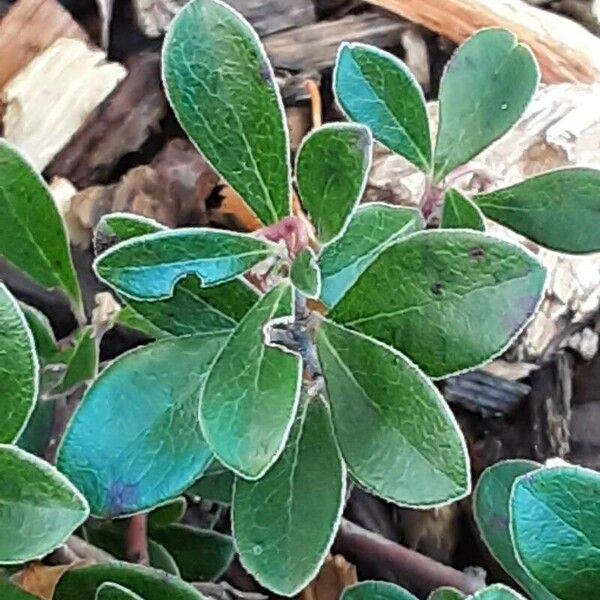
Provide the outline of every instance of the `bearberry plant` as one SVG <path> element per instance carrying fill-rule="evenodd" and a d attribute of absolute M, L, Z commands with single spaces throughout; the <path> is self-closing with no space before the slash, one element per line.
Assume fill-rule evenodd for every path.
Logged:
<path fill-rule="evenodd" d="M 328 553 L 341 518 L 349 482 L 397 505 L 421 509 L 449 504 L 471 493 L 470 467 L 463 435 L 433 380 L 475 368 L 503 352 L 532 318 L 543 294 L 546 272 L 530 251 L 485 233 L 487 217 L 555 251 L 582 253 L 600 251 L 600 171 L 565 168 L 467 199 L 451 185 L 472 168 L 471 160 L 516 124 L 536 92 L 540 73 L 532 53 L 505 30 L 480 31 L 456 51 L 440 83 L 440 125 L 433 145 L 423 93 L 407 68 L 397 57 L 363 44 L 341 45 L 332 82 L 337 103 L 350 122 L 321 125 L 305 138 L 292 165 L 283 106 L 271 64 L 255 32 L 241 16 L 219 0 L 192 0 L 176 17 L 164 42 L 163 79 L 173 111 L 193 144 L 263 224 L 257 231 L 241 233 L 207 228 L 168 229 L 151 220 L 123 214 L 106 215 L 97 228 L 95 272 L 124 306 L 117 320 L 154 340 L 121 356 L 97 372 L 98 325 L 86 325 L 79 288 L 63 225 L 44 183 L 13 146 L 0 142 L 0 254 L 45 288 L 58 288 L 68 295 L 81 325 L 67 345 L 57 343 L 43 314 L 17 303 L 4 285 L 0 291 L 0 564 L 18 564 L 47 555 L 82 525 L 88 540 L 122 558 L 124 527 L 119 518 L 149 512 L 150 562 L 161 571 L 115 562 L 71 570 L 59 581 L 57 600 L 125 598 L 191 600 L 202 596 L 186 582 L 218 577 L 236 550 L 244 567 L 265 587 L 287 597 L 296 594 L 314 577 Z M 529 464 L 509 463 L 483 475 L 476 501 L 482 536 L 498 560 L 534 598 L 593 599 L 600 570 L 597 476 L 575 468 L 531 470 Z M 428 182 L 419 210 L 378 203 L 360 204 L 369 173 L 374 141 L 409 160 Z M 36 434 L 51 398 L 62 397 L 91 380 L 59 446 L 56 469 L 37 456 Z M 186 507 L 179 496 L 186 491 L 231 504 L 232 538 L 178 523 Z M 365 583 L 346 591 L 347 600 L 413 597 L 389 584 Z M 472 596 L 482 600 L 520 597 L 498 585 Z M 439 590 L 433 598 L 458 598 L 457 591 Z"/>

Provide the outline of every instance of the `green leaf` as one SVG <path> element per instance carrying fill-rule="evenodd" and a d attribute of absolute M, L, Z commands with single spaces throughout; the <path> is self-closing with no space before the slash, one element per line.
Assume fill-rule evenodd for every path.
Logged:
<path fill-rule="evenodd" d="M 165 527 L 151 528 L 150 537 L 165 547 L 174 558 L 180 570 L 182 578 L 187 581 L 205 581 L 215 579 L 225 571 L 231 562 L 234 552 L 232 539 L 228 536 L 212 531 L 199 529 L 185 525 L 175 524 Z"/>
<path fill-rule="evenodd" d="M 181 493 L 197 479 L 212 459 L 212 455 L 202 435 L 197 417 L 198 394 L 211 364 L 225 341 L 226 336 L 214 334 L 162 340 L 126 353 L 105 368 L 86 393 L 66 432 L 58 454 L 59 469 L 69 477 L 88 499 L 93 514 L 109 518 L 150 509 Z"/>
<path fill-rule="evenodd" d="M 231 504 L 233 490 L 234 478 L 233 472 L 223 466 L 215 459 L 204 473 L 202 477 L 186 491 L 190 494 L 196 495 L 203 499 L 211 500 L 225 504 Z"/>
<path fill-rule="evenodd" d="M 433 591 L 427 600 L 463 600 L 465 597 L 465 595 L 459 591 L 453 588 L 447 587 L 443 587 Z"/>
<path fill-rule="evenodd" d="M 29 419 L 25 428 L 15 443 L 24 450 L 39 457 L 43 457 L 47 449 L 52 432 L 54 417 L 55 402 L 51 400 L 44 400 L 38 397 L 35 407 Z"/>
<path fill-rule="evenodd" d="M 41 361 L 46 362 L 50 361 L 57 351 L 56 341 L 53 330 L 49 321 L 45 314 L 33 307 L 23 303 L 19 303 L 33 337 L 37 354 Z"/>
<path fill-rule="evenodd" d="M 475 199 L 481 209 L 489 218 L 550 249 L 573 254 L 600 252 L 600 171 L 586 168 L 568 168 L 542 174 L 507 188 L 497 190 L 491 193 L 478 195 Z"/>
<path fill-rule="evenodd" d="M 317 398 L 308 401 L 298 415 L 283 454 L 263 478 L 251 482 L 238 478 L 235 483 L 232 515 L 234 536 L 242 564 L 261 584 L 278 594 L 289 596 L 295 595 L 314 578 L 330 548 L 341 517 L 345 496 L 345 469 L 335 442 L 328 409 L 321 399 Z"/>
<path fill-rule="evenodd" d="M 38 394 L 39 366 L 35 350 L 34 339 L 19 305 L 5 285 L 0 282 L 0 443 L 8 443 L 18 439 L 25 428 L 34 409 Z"/>
<path fill-rule="evenodd" d="M 152 527 L 166 526 L 180 521 L 185 514 L 187 507 L 187 502 L 184 496 L 180 496 L 169 501 L 151 511 L 148 517 L 148 525 Z"/>
<path fill-rule="evenodd" d="M 424 222 L 418 210 L 407 208 L 401 208 L 379 203 L 370 203 L 360 207 L 353 213 L 346 229 L 339 237 L 323 248 L 319 261 L 322 281 L 320 298 L 322 302 L 331 308 L 336 305 L 362 274 L 372 263 L 386 246 L 397 240 L 424 227 Z"/>
<path fill-rule="evenodd" d="M 496 584 L 477 592 L 468 598 L 471 600 L 525 600 L 521 595 L 502 584 Z"/>
<path fill-rule="evenodd" d="M 536 60 L 529 48 L 519 43 L 514 33 L 501 29 L 486 29 L 477 33 L 460 46 L 447 66 L 440 84 L 440 122 L 434 156 L 434 182 L 438 182 L 457 167 L 466 163 L 511 129 L 518 121 L 534 96 L 540 77 Z"/>
<path fill-rule="evenodd" d="M 172 22 L 163 47 L 163 77 L 168 98 L 182 127 L 206 159 L 247 203 L 265 225 L 275 223 L 290 213 L 290 174 L 288 134 L 282 102 L 270 62 L 256 33 L 243 17 L 224 3 L 217 0 L 194 0 L 185 6 Z"/>
<path fill-rule="evenodd" d="M 2 475 L 2 484 L 0 488 L 0 564 L 18 564 L 43 557 L 63 543 L 80 524 L 87 518 L 89 511 L 86 501 L 75 487 L 62 475 L 46 462 L 14 446 L 0 445 L 0 471 Z"/>
<path fill-rule="evenodd" d="M 577 466 L 543 469 L 521 476 L 514 484 L 510 500 L 510 528 L 517 559 L 529 573 L 533 577 L 552 593 L 562 600 L 578 600 L 595 597 L 600 586 L 600 481 L 600 474 Z"/>
<path fill-rule="evenodd" d="M 481 231 L 485 231 L 485 221 L 480 209 L 468 198 L 455 189 L 450 189 L 445 193 L 441 222 L 441 227 L 445 229 L 469 229 Z"/>
<path fill-rule="evenodd" d="M 86 537 L 89 542 L 107 552 L 114 557 L 120 560 L 126 560 L 126 526 L 124 521 L 117 521 L 113 522 L 108 522 L 99 527 L 86 528 Z M 173 557 L 162 545 L 152 539 L 148 539 L 148 554 L 150 566 L 161 570 L 176 576 L 180 575 L 178 566 Z"/>
<path fill-rule="evenodd" d="M 260 478 L 275 461 L 282 451 L 296 412 L 299 397 L 302 364 L 299 356 L 269 346 L 264 339 L 263 329 L 271 320 L 289 317 L 292 309 L 292 288 L 284 282 L 262 297 L 246 315 L 232 333 L 211 368 L 201 393 L 200 420 L 203 432 L 212 450 L 221 463 L 243 477 L 254 479 Z"/>
<path fill-rule="evenodd" d="M 3 600 L 40 600 L 33 596 L 8 582 L 0 580 L 0 597 Z"/>
<path fill-rule="evenodd" d="M 298 255 L 291 268 L 290 278 L 293 285 L 305 296 L 311 298 L 318 297 L 321 285 L 319 268 L 316 262 L 316 258 L 313 252 L 310 248 L 306 248 Z"/>
<path fill-rule="evenodd" d="M 343 43 L 338 52 L 333 78 L 334 90 L 337 102 L 349 119 L 367 126 L 371 129 L 374 138 L 380 143 L 408 160 L 423 171 L 429 171 L 431 167 L 431 144 L 428 119 L 423 92 L 413 75 L 405 64 L 396 57 L 375 47 L 357 43 Z"/>
<path fill-rule="evenodd" d="M 129 590 L 121 585 L 109 582 L 105 582 L 99 587 L 96 594 L 95 600 L 144 600 L 140 596 Z"/>
<path fill-rule="evenodd" d="M 399 586 L 391 583 L 380 581 L 365 581 L 346 588 L 341 596 L 341 600 L 417 600 L 415 596 Z"/>
<path fill-rule="evenodd" d="M 523 248 L 479 232 L 430 230 L 411 235 L 387 248 L 365 272 L 330 315 L 333 320 L 380 340 L 405 354 L 431 377 L 442 377 L 475 367 L 503 352 L 523 329 L 536 311 L 545 284 L 545 268 Z"/>
<path fill-rule="evenodd" d="M 302 205 L 307 212 L 315 228 L 317 237 L 322 243 L 326 243 L 336 236 L 341 230 L 364 193 L 372 157 L 372 140 L 370 130 L 364 126 L 345 123 L 332 123 L 320 127 L 312 131 L 303 141 L 298 151 L 296 166 L 296 178 Z"/>
<path fill-rule="evenodd" d="M 535 600 L 555 600 L 555 597 L 546 590 L 526 572 L 516 559 L 509 530 L 509 502 L 511 490 L 514 482 L 518 477 L 540 468 L 540 464 L 532 461 L 524 460 L 511 460 L 499 463 L 490 467 L 483 472 L 475 488 L 474 495 L 474 517 L 482 539 L 491 553 L 509 575 L 525 589 Z"/>
<path fill-rule="evenodd" d="M 177 283 L 172 297 L 163 300 L 149 301 L 140 301 L 127 298 L 128 304 L 119 315 L 118 322 L 141 331 L 152 337 L 159 339 L 167 337 L 206 333 L 215 333 L 231 331 L 254 304 L 259 296 L 241 277 L 215 287 L 203 288 L 200 282 L 192 275 Z"/>
<path fill-rule="evenodd" d="M 65 394 L 84 382 L 90 381 L 96 377 L 98 370 L 99 350 L 93 325 L 83 328 L 78 331 L 73 342 L 73 347 L 66 352 L 61 353 L 57 358 L 67 366 L 61 381 L 51 392 L 52 395 L 60 395 Z"/>
<path fill-rule="evenodd" d="M 190 585 L 175 577 L 169 577 L 162 571 L 122 562 L 108 562 L 69 570 L 59 580 L 53 600 L 94 600 L 97 588 L 104 583 L 109 582 L 116 583 L 134 592 L 146 600 L 205 600 L 205 598 Z"/>
<path fill-rule="evenodd" d="M 168 230 L 168 228 L 153 219 L 134 214 L 124 213 L 110 213 L 103 216 L 100 220 L 95 231 L 94 247 L 110 245 L 152 233 Z"/>
<path fill-rule="evenodd" d="M 420 507 L 437 506 L 463 497 L 470 492 L 470 473 L 465 443 L 458 425 L 439 391 L 421 371 L 400 354 L 368 337 L 345 329 L 324 319 L 317 335 L 317 349 L 331 407 L 336 438 L 349 471 L 358 483 L 377 495 L 401 505 Z"/>
<path fill-rule="evenodd" d="M 193 273 L 200 278 L 204 286 L 211 286 L 231 280 L 248 270 L 261 261 L 278 253 L 278 246 L 250 235 L 205 228 L 191 228 L 165 231 L 134 238 L 116 245 L 96 259 L 94 268 L 99 278 L 126 296 L 140 300 L 162 299 L 172 296 L 175 284 L 186 275 Z"/>
<path fill-rule="evenodd" d="M 0 231 L 4 232 L 0 239 L 0 254 L 46 289 L 60 288 L 70 297 L 78 314 L 82 314 L 82 299 L 69 248 L 65 227 L 48 188 L 44 181 L 19 151 L 5 140 L 0 138 Z"/>

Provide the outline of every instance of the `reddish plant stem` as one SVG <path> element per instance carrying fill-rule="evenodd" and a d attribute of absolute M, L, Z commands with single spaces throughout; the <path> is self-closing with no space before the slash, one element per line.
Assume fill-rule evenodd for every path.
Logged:
<path fill-rule="evenodd" d="M 387 567 L 395 574 L 398 582 L 416 594 L 427 595 L 439 587 L 449 586 L 469 595 L 484 587 L 484 582 L 478 578 L 445 565 L 363 528 L 343 518 L 336 540 L 335 550 L 352 562 L 364 564 L 380 570 Z"/>
<path fill-rule="evenodd" d="M 147 534 L 147 514 L 143 513 L 131 517 L 128 522 L 126 533 L 126 557 L 129 562 L 145 565 L 149 565 L 148 545 Z"/>

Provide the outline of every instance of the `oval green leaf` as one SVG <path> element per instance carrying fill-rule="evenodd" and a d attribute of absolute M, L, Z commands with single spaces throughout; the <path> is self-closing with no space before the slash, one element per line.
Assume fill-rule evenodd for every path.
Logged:
<path fill-rule="evenodd" d="M 354 284 L 362 273 L 369 267 L 385 247 L 407 235 L 423 228 L 424 222 L 419 212 L 415 209 L 403 208 L 377 203 L 370 203 L 358 208 L 352 215 L 345 231 L 323 249 L 319 259 L 319 265 L 321 272 L 321 289 L 320 300 L 328 307 L 333 308 Z"/>
<path fill-rule="evenodd" d="M 69 570 L 61 577 L 56 588 L 53 600 L 95 600 L 96 589 L 104 583 L 109 582 L 116 583 L 137 594 L 145 600 L 205 600 L 205 598 L 190 585 L 175 577 L 166 575 L 163 571 L 122 562 L 108 562 Z"/>
<path fill-rule="evenodd" d="M 441 227 L 445 229 L 470 229 L 480 231 L 486 231 L 485 221 L 480 209 L 469 199 L 455 189 L 450 189 L 445 193 L 441 222 Z"/>
<path fill-rule="evenodd" d="M 113 522 L 107 522 L 99 527 L 86 527 L 86 538 L 90 543 L 107 552 L 118 560 L 126 560 L 126 521 L 115 521 Z M 162 546 L 152 539 L 148 539 L 148 556 L 150 566 L 176 576 L 180 575 L 178 567 L 172 555 Z"/>
<path fill-rule="evenodd" d="M 391 583 L 380 581 L 365 581 L 346 588 L 343 593 L 340 600 L 417 600 L 415 596 L 399 586 Z"/>
<path fill-rule="evenodd" d="M 247 314 L 232 333 L 211 368 L 201 393 L 200 418 L 203 433 L 219 461 L 240 476 L 252 479 L 260 478 L 275 461 L 282 451 L 291 427 L 299 399 L 302 363 L 299 356 L 267 345 L 263 328 L 272 320 L 289 317 L 292 310 L 292 288 L 285 281 L 263 296 Z"/>
<path fill-rule="evenodd" d="M 296 178 L 301 201 L 315 228 L 317 237 L 323 243 L 328 242 L 341 231 L 363 194 L 366 185 L 372 157 L 372 140 L 370 130 L 362 125 L 342 123 L 325 124 L 312 131 L 303 141 L 298 151 L 296 166 Z"/>
<path fill-rule="evenodd" d="M 468 598 L 471 600 L 525 600 L 521 595 L 502 584 L 496 584 L 477 592 Z"/>
<path fill-rule="evenodd" d="M 181 493 L 198 478 L 211 461 L 212 455 L 203 437 L 197 420 L 198 394 L 209 368 L 226 339 L 223 335 L 212 334 L 166 339 L 126 353 L 105 368 L 87 392 L 67 429 L 58 454 L 58 466 L 81 490 L 89 501 L 93 514 L 109 518 L 147 510 Z"/>
<path fill-rule="evenodd" d="M 87 502 L 75 487 L 62 475 L 46 462 L 14 446 L 0 445 L 0 471 L 2 475 L 2 484 L 0 488 L 0 564 L 18 564 L 43 557 L 63 543 L 85 520 L 89 513 Z"/>
<path fill-rule="evenodd" d="M 537 600 L 557 600 L 526 572 L 516 559 L 509 529 L 509 502 L 511 490 L 516 479 L 525 474 L 541 468 L 540 464 L 532 461 L 524 460 L 511 460 L 499 463 L 490 467 L 484 471 L 475 487 L 473 509 L 475 521 L 478 527 L 482 539 L 493 556 L 513 579 L 517 582 Z"/>
<path fill-rule="evenodd" d="M 65 394 L 71 391 L 80 384 L 94 379 L 98 371 L 99 353 L 98 342 L 95 336 L 95 331 L 93 326 L 89 326 L 83 328 L 78 331 L 73 342 L 73 347 L 57 356 L 62 364 L 64 360 L 65 368 L 64 375 L 56 387 L 53 388 L 49 394 L 55 396 Z"/>
<path fill-rule="evenodd" d="M 165 547 L 168 552 L 173 556 L 180 570 L 181 576 L 185 581 L 206 581 L 216 579 L 227 569 L 233 557 L 233 542 L 231 537 L 213 531 L 203 530 L 185 525 L 173 524 L 166 527 L 151 528 L 150 538 Z"/>
<path fill-rule="evenodd" d="M 98 258 L 93 265 L 99 278 L 126 296 L 140 300 L 164 299 L 172 296 L 175 283 L 189 274 L 195 274 L 202 282 L 203 286 L 211 286 L 228 281 L 250 269 L 259 262 L 277 253 L 277 246 L 268 242 L 249 235 L 204 228 L 192 228 L 165 231 L 134 238 L 116 245 Z"/>
<path fill-rule="evenodd" d="M 464 600 L 465 595 L 456 589 L 447 587 L 443 587 L 436 590 L 428 597 L 428 600 Z"/>
<path fill-rule="evenodd" d="M 54 333 L 50 322 L 44 313 L 33 307 L 23 303 L 19 303 L 33 337 L 37 354 L 41 362 L 49 362 L 58 350 Z"/>
<path fill-rule="evenodd" d="M 200 479 L 191 486 L 187 491 L 189 493 L 200 497 L 200 498 L 224 504 L 231 504 L 233 490 L 234 478 L 234 473 L 222 465 L 216 460 L 214 460 Z"/>
<path fill-rule="evenodd" d="M 380 340 L 405 354 L 431 377 L 443 377 L 475 367 L 503 352 L 523 329 L 537 309 L 544 287 L 546 273 L 542 265 L 522 247 L 511 244 L 480 232 L 430 230 L 414 234 L 388 247 L 365 272 L 330 315 L 333 320 Z"/>
<path fill-rule="evenodd" d="M 316 258 L 313 252 L 309 247 L 300 252 L 300 253 L 292 264 L 290 276 L 292 284 L 305 296 L 311 298 L 318 297 L 321 285 L 319 268 L 316 262 Z"/>
<path fill-rule="evenodd" d="M 314 578 L 325 558 L 333 541 L 342 513 L 345 496 L 345 469 L 334 438 L 328 409 L 320 397 L 309 401 L 298 414 L 284 452 L 279 459 L 263 478 L 251 482 L 238 478 L 235 482 L 232 515 L 234 536 L 242 564 L 261 584 L 278 594 L 294 596 Z"/>
<path fill-rule="evenodd" d="M 110 582 L 106 582 L 99 587 L 96 593 L 95 600 L 145 600 L 138 595 L 124 587 L 118 584 Z"/>
<path fill-rule="evenodd" d="M 522 476 L 514 484 L 510 500 L 510 529 L 517 558 L 530 575 L 561 600 L 578 600 L 595 597 L 600 586 L 600 481 L 600 475 L 596 472 L 579 467 L 569 467 L 544 468 Z"/>
<path fill-rule="evenodd" d="M 96 252 L 100 253 L 104 251 L 110 246 L 131 239 L 152 233 L 168 230 L 168 228 L 157 221 L 149 218 L 138 215 L 126 213 L 109 213 L 101 218 L 94 233 L 94 247 Z"/>
<path fill-rule="evenodd" d="M 349 119 L 367 126 L 371 129 L 374 138 L 380 143 L 408 160 L 421 170 L 428 172 L 431 167 L 431 144 L 428 119 L 423 92 L 413 75 L 405 64 L 396 57 L 375 47 L 357 43 L 343 43 L 339 49 L 333 77 L 334 91 L 337 102 Z"/>
<path fill-rule="evenodd" d="M 248 22 L 237 12 L 219 0 L 193 0 L 186 5 L 172 22 L 163 46 L 163 77 L 168 98 L 180 123 L 192 141 L 213 167 L 248 204 L 265 225 L 275 223 L 290 213 L 291 194 L 288 133 L 281 99 L 270 62 L 258 37 Z"/>
<path fill-rule="evenodd" d="M 71 256 L 64 224 L 48 188 L 44 181 L 19 151 L 5 140 L 0 137 L 0 231 L 4 232 L 0 239 L 0 254 L 42 286 L 48 289 L 59 288 L 68 295 L 79 315 L 83 312 L 81 294 Z"/>
<path fill-rule="evenodd" d="M 151 511 L 148 516 L 148 527 L 155 527 L 166 526 L 180 521 L 183 517 L 187 509 L 187 502 L 185 496 L 180 496 L 169 501 Z"/>
<path fill-rule="evenodd" d="M 39 366 L 36 354 L 34 339 L 25 317 L 17 302 L 4 284 L 0 283 L 0 443 L 9 443 L 19 438 L 25 427 L 35 407 L 38 392 L 39 374 Z"/>
<path fill-rule="evenodd" d="M 401 505 L 423 508 L 445 504 L 463 497 L 470 492 L 470 474 L 466 446 L 458 425 L 439 391 L 418 368 L 397 352 L 372 339 L 324 320 L 317 335 L 317 349 L 331 407 L 336 438 L 349 471 L 359 484 L 381 497 Z"/>
<path fill-rule="evenodd" d="M 541 245 L 557 251 L 576 254 L 596 252 L 600 251 L 600 171 L 586 168 L 568 168 L 539 175 L 510 187 L 479 195 L 474 199 L 482 211 L 491 219 L 511 229 Z"/>
<path fill-rule="evenodd" d="M 456 168 L 468 162 L 515 125 L 529 104 L 535 93 L 540 77 L 536 60 L 529 48 L 519 43 L 514 33 L 501 29 L 486 29 L 477 33 L 460 46 L 447 66 L 440 84 L 440 122 L 434 156 L 434 181 L 438 182 Z"/>
<path fill-rule="evenodd" d="M 40 599 L 33 596 L 12 584 L 6 581 L 0 580 L 0 597 L 3 600 L 38 600 Z"/>
<path fill-rule="evenodd" d="M 195 276 L 188 276 L 183 280 L 177 283 L 172 296 L 163 300 L 143 301 L 126 298 L 127 306 L 119 313 L 118 322 L 131 328 L 141 331 L 149 336 L 157 339 L 204 333 L 221 333 L 231 331 L 257 300 L 258 294 L 242 277 L 220 285 L 204 288 Z"/>

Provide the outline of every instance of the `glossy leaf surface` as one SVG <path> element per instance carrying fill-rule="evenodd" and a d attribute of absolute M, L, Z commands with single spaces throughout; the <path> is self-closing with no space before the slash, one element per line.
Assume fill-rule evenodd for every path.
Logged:
<path fill-rule="evenodd" d="M 199 335 L 159 341 L 125 354 L 105 368 L 86 393 L 66 432 L 58 457 L 59 469 L 73 481 L 89 500 L 93 515 L 108 517 L 134 513 L 151 508 L 184 491 L 203 471 L 212 459 L 212 455 L 203 437 L 197 420 L 198 394 L 209 367 L 225 341 L 224 335 Z"/>
<path fill-rule="evenodd" d="M 95 271 L 101 279 L 126 296 L 140 300 L 160 299 L 170 297 L 177 282 L 190 273 L 199 277 L 204 287 L 226 282 L 245 272 L 264 259 L 275 254 L 278 250 L 275 245 L 252 236 L 211 229 L 191 228 L 165 231 L 138 237 L 118 244 L 99 257 L 94 264 Z"/>
<path fill-rule="evenodd" d="M 87 518 L 89 511 L 86 501 L 71 483 L 46 462 L 14 446 L 0 445 L 0 470 L 2 477 L 0 488 L 0 564 L 17 564 L 40 558 L 58 547 Z"/>
<path fill-rule="evenodd" d="M 263 329 L 270 320 L 286 317 L 291 314 L 292 289 L 285 281 L 263 296 L 246 315 L 232 333 L 211 368 L 201 394 L 200 415 L 202 430 L 216 457 L 227 467 L 244 477 L 255 479 L 263 475 L 281 453 L 291 426 L 298 401 L 301 372 L 301 362 L 299 356 L 265 345 Z"/>
<path fill-rule="evenodd" d="M 529 575 L 516 559 L 509 529 L 509 503 L 512 487 L 516 479 L 541 467 L 540 463 L 524 460 L 511 460 L 496 464 L 484 471 L 479 480 L 474 492 L 474 515 L 481 537 L 491 553 L 509 575 L 534 597 L 538 600 L 555 600 L 554 596 Z"/>
<path fill-rule="evenodd" d="M 600 587 L 600 491 L 600 475 L 596 472 L 578 467 L 571 466 L 542 469 L 522 476 L 514 484 L 510 500 L 511 534 L 517 559 L 531 575 L 552 593 L 562 600 L 577 600 L 594 597 Z"/>
<path fill-rule="evenodd" d="M 445 194 L 441 222 L 441 227 L 445 229 L 469 229 L 481 231 L 485 231 L 485 222 L 482 214 L 479 208 L 469 199 L 455 189 L 451 189 Z"/>
<path fill-rule="evenodd" d="M 334 74 L 334 90 L 338 104 L 351 120 L 369 126 L 376 140 L 394 152 L 404 157 L 423 171 L 429 171 L 431 163 L 431 146 L 428 120 L 423 93 L 418 83 L 406 65 L 396 57 L 375 47 L 356 43 L 343 43 L 338 53 Z"/>
<path fill-rule="evenodd" d="M 0 237 L 0 254 L 42 286 L 49 289 L 56 288 L 62 289 L 71 299 L 76 309 L 81 310 L 81 295 L 69 248 L 65 227 L 47 185 L 17 149 L 0 137 L 0 229 L 3 233 Z"/>
<path fill-rule="evenodd" d="M 296 167 L 296 178 L 301 201 L 315 228 L 317 237 L 323 243 L 328 242 L 340 232 L 364 192 L 372 156 L 372 139 L 369 129 L 361 125 L 336 123 L 325 125 L 311 132 L 304 140 L 298 152 Z"/>
<path fill-rule="evenodd" d="M 554 250 L 574 254 L 596 252 L 600 251 L 600 171 L 586 168 L 573 168 L 553 171 L 532 178 L 510 187 L 477 196 L 475 200 L 483 212 L 491 219 L 542 245 Z"/>
<path fill-rule="evenodd" d="M 276 593 L 288 596 L 295 595 L 313 579 L 326 556 L 335 535 L 345 500 L 345 470 L 334 439 L 327 407 L 317 398 L 308 402 L 298 415 L 284 452 L 264 477 L 256 481 L 236 480 L 233 503 L 233 531 L 242 564 L 258 581 Z"/>
<path fill-rule="evenodd" d="M 470 491 L 469 465 L 464 442 L 459 428 L 440 393 L 422 372 L 397 352 L 371 339 L 323 320 L 318 333 L 317 349 L 331 407 L 336 437 L 351 475 L 363 486 L 377 495 L 401 505 L 424 507 L 443 504 L 464 496 Z"/>
<path fill-rule="evenodd" d="M 475 367 L 502 352 L 522 330 L 537 309 L 545 281 L 545 270 L 537 260 L 522 248 L 478 232 L 431 230 L 411 235 L 387 248 L 363 274 L 330 315 L 333 320 L 378 339 L 404 353 L 432 377 L 441 377 Z M 484 321 L 485 329 L 479 326 Z"/>
<path fill-rule="evenodd" d="M 281 100 L 271 65 L 257 35 L 244 18 L 224 3 L 216 0 L 194 0 L 186 5 L 172 22 L 163 47 L 163 76 L 168 97 L 180 124 L 197 147 L 217 171 L 248 204 L 265 225 L 277 222 L 290 213 L 290 175 L 288 134 Z"/>
<path fill-rule="evenodd" d="M 21 308 L 6 286 L 0 282 L 0 443 L 9 443 L 18 438 L 24 429 L 36 403 L 38 390 L 39 367 L 35 347 L 34 339 Z"/>
<path fill-rule="evenodd" d="M 458 49 L 447 66 L 440 84 L 440 121 L 434 159 L 434 180 L 439 181 L 456 168 L 468 162 L 515 125 L 532 99 L 539 82 L 539 71 L 536 60 L 529 48 L 520 44 L 513 33 L 502 29 L 484 29 L 471 37 Z"/>
<path fill-rule="evenodd" d="M 419 212 L 413 209 L 395 207 L 383 204 L 372 203 L 359 207 L 352 216 L 345 231 L 323 249 L 319 259 L 319 265 L 321 272 L 321 301 L 329 307 L 333 307 L 355 283 L 359 277 L 372 263 L 386 246 L 407 235 L 423 228 L 424 224 Z"/>

